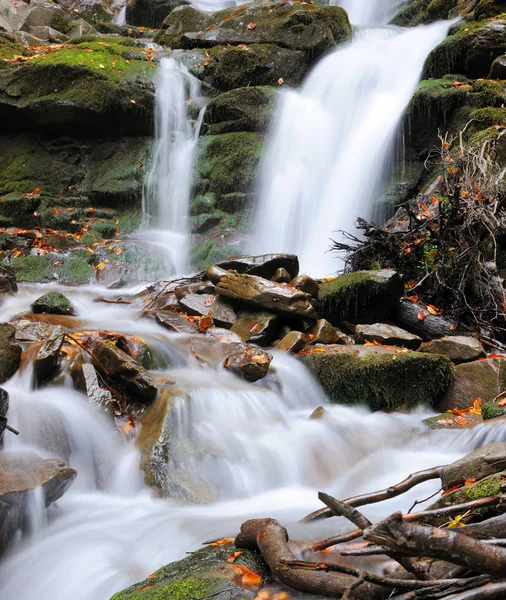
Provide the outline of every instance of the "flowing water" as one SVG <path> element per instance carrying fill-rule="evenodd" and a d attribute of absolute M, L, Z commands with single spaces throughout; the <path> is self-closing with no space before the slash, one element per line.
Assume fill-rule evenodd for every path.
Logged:
<path fill-rule="evenodd" d="M 277 252 L 292 252 L 299 255 L 302 269 L 316 275 L 325 276 L 335 272 L 339 265 L 334 254 L 328 252 L 332 240 L 341 237 L 339 231 L 354 233 L 357 216 L 368 220 L 373 216 L 376 198 L 389 168 L 396 134 L 404 111 L 418 83 L 426 56 L 446 35 L 448 22 L 407 30 L 391 27 L 364 27 L 355 32 L 352 43 L 331 53 L 318 63 L 308 76 L 300 91 L 286 91 L 282 93 L 272 127 L 271 139 L 264 158 L 259 179 L 259 201 L 250 250 L 254 253 Z M 361 18 L 365 4 L 356 3 L 357 20 Z M 381 3 L 373 3 L 369 8 L 381 8 Z"/>

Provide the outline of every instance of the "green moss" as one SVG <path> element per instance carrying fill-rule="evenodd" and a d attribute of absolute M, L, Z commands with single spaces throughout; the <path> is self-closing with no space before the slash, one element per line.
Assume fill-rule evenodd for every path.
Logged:
<path fill-rule="evenodd" d="M 191 249 L 191 260 L 192 264 L 196 270 L 205 270 L 211 265 L 229 258 L 240 253 L 235 246 L 229 246 L 221 247 L 217 245 L 215 241 L 207 240 Z"/>
<path fill-rule="evenodd" d="M 481 412 L 483 420 L 488 420 L 500 417 L 505 414 L 505 409 L 497 404 L 492 402 L 483 404 Z"/>
<path fill-rule="evenodd" d="M 61 282 L 72 284 L 84 284 L 89 282 L 94 276 L 94 272 L 90 265 L 85 260 L 81 260 L 75 257 L 71 257 L 63 262 L 63 265 L 57 270 L 57 274 Z"/>
<path fill-rule="evenodd" d="M 17 281 L 25 283 L 45 283 L 59 281 L 63 283 L 76 284 L 88 283 L 93 276 L 94 271 L 85 260 L 79 259 L 73 254 L 69 257 L 63 257 L 51 254 L 38 256 L 31 255 L 14 258 L 9 264 L 15 271 Z M 57 262 L 61 264 L 56 265 Z"/>
<path fill-rule="evenodd" d="M 446 357 L 435 355 L 426 355 L 416 352 L 397 354 L 392 351 L 385 351 L 356 347 L 359 354 L 355 355 L 348 350 L 344 352 L 316 352 L 304 356 L 303 360 L 322 387 L 331 402 L 342 404 L 365 404 L 373 410 L 394 410 L 405 407 L 412 408 L 421 405 L 433 405 L 439 395 L 449 387 L 453 376 L 453 369 L 450 361 Z"/>
<path fill-rule="evenodd" d="M 56 11 L 53 14 L 50 24 L 50 27 L 64 34 L 68 34 L 73 26 L 73 22 L 71 18 L 64 15 L 60 12 Z"/>
<path fill-rule="evenodd" d="M 407 5 L 403 7 L 391 21 L 394 24 L 401 26 L 415 26 L 423 23 L 427 23 L 441 19 L 447 19 L 451 10 L 457 5 L 458 0 L 414 0 Z"/>
<path fill-rule="evenodd" d="M 486 478 L 470 486 L 466 486 L 466 492 L 467 498 L 471 501 L 496 495 L 500 493 L 502 478 L 499 474 L 497 474 Z"/>
<path fill-rule="evenodd" d="M 73 306 L 67 298 L 61 293 L 57 291 L 51 291 L 36 299 L 32 305 L 33 312 L 37 314 L 43 313 L 59 315 L 74 315 L 75 313 Z"/>

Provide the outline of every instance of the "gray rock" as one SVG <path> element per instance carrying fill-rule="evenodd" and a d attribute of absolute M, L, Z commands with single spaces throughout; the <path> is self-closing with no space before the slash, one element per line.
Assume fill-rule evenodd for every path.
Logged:
<path fill-rule="evenodd" d="M 15 323 L 16 329 L 15 340 L 23 342 L 38 342 L 45 341 L 51 334 L 55 327 L 55 326 L 49 323 L 40 322 L 36 322 L 28 320 L 22 320 Z"/>
<path fill-rule="evenodd" d="M 276 338 L 277 327 L 279 320 L 278 316 L 268 312 L 259 312 L 241 311 L 231 329 L 234 332 L 238 334 L 243 342 L 250 342 L 262 345 L 268 345 Z"/>
<path fill-rule="evenodd" d="M 303 349 L 305 347 L 309 340 L 308 336 L 301 332 L 297 331 L 292 331 L 286 335 L 280 342 L 275 345 L 277 349 L 285 352 L 296 353 Z"/>
<path fill-rule="evenodd" d="M 309 344 L 333 344 L 341 342 L 348 337 L 344 333 L 336 331 L 332 325 L 325 319 L 319 319 L 313 326 L 306 331 L 307 336 L 313 336 L 313 338 L 309 337 Z"/>
<path fill-rule="evenodd" d="M 290 275 L 292 279 L 297 276 L 299 269 L 299 263 L 296 255 L 286 254 L 268 254 L 256 256 L 236 256 L 216 264 L 216 266 L 226 270 L 233 270 L 242 273 L 259 276 L 270 280 L 279 268 L 285 269 Z"/>
<path fill-rule="evenodd" d="M 250 382 L 254 382 L 263 378 L 267 375 L 272 359 L 272 355 L 255 347 L 242 346 L 234 349 L 232 353 L 225 359 L 224 366 L 239 377 Z"/>
<path fill-rule="evenodd" d="M 396 326 L 380 323 L 366 325 L 356 325 L 355 333 L 357 337 L 357 342 L 362 343 L 365 341 L 372 342 L 376 342 L 387 345 L 403 346 L 410 349 L 415 350 L 419 348 L 422 341 L 420 337 Z"/>
<path fill-rule="evenodd" d="M 190 315 L 195 316 L 210 316 L 216 324 L 222 327 L 231 327 L 236 320 L 237 316 L 233 308 L 224 300 L 217 295 L 209 294 L 190 294 L 180 299 L 179 303 L 182 309 Z"/>
<path fill-rule="evenodd" d="M 282 268 L 278 268 L 272 277 L 271 280 L 278 283 L 290 283 L 291 278 L 290 275 L 287 270 L 281 267 Z"/>
<path fill-rule="evenodd" d="M 290 285 L 308 294 L 313 298 L 317 298 L 319 293 L 319 285 L 313 279 L 306 275 L 301 274 L 294 278 L 290 283 Z"/>
<path fill-rule="evenodd" d="M 21 361 L 21 347 L 16 343 L 15 338 L 16 329 L 15 326 L 9 323 L 0 323 L 0 383 L 3 383 L 15 374 L 19 368 Z"/>
<path fill-rule="evenodd" d="M 490 79 L 498 79 L 502 80 L 506 79 L 506 55 L 503 55 L 496 58 L 492 64 L 489 76 Z"/>
<path fill-rule="evenodd" d="M 70 38 L 59 31 L 47 26 L 35 26 L 28 29 L 28 33 L 41 40 L 52 43 L 65 43 Z"/>
<path fill-rule="evenodd" d="M 40 314 L 44 313 L 58 315 L 65 315 L 69 316 L 76 315 L 73 307 L 69 300 L 62 293 L 55 291 L 51 291 L 38 298 L 31 306 L 32 310 L 35 314 Z"/>
<path fill-rule="evenodd" d="M 157 322 L 168 330 L 180 333 L 192 334 L 197 333 L 198 329 L 196 325 L 192 323 L 183 315 L 168 311 L 159 311 L 154 312 Z"/>
<path fill-rule="evenodd" d="M 218 294 L 242 303 L 256 306 L 281 315 L 293 318 L 298 318 L 309 321 L 316 320 L 316 313 L 310 302 L 310 296 L 286 284 L 279 284 L 257 276 L 245 274 L 229 273 L 220 280 L 216 287 Z"/>
<path fill-rule="evenodd" d="M 178 300 L 189 294 L 214 294 L 214 286 L 207 281 L 201 282 L 193 283 L 176 288 L 175 295 Z"/>
<path fill-rule="evenodd" d="M 47 382 L 55 373 L 58 367 L 59 361 L 59 354 L 65 338 L 65 330 L 60 325 L 54 329 L 49 337 L 42 345 L 35 356 L 33 364 L 34 370 L 34 374 L 36 385 L 40 386 Z"/>
<path fill-rule="evenodd" d="M 480 358 L 486 357 L 486 353 L 481 343 L 476 338 L 465 336 L 452 336 L 441 338 L 437 340 L 433 340 L 423 344 L 420 349 L 423 352 L 446 355 L 453 362 L 457 364 L 474 361 Z"/>

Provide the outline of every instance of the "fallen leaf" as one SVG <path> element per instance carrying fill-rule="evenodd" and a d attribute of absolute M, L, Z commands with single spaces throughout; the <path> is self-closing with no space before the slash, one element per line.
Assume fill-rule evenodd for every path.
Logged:
<path fill-rule="evenodd" d="M 135 104 L 136 104 L 136 102 L 133 98 L 132 100 L 131 98 L 130 103 Z"/>
<path fill-rule="evenodd" d="M 257 332 L 260 328 L 260 327 L 258 323 L 256 323 L 251 327 L 250 328 L 250 332 L 253 333 Z"/>
<path fill-rule="evenodd" d="M 449 425 L 453 425 L 454 422 L 453 419 L 447 418 L 445 419 L 441 419 L 437 421 L 436 420 L 436 424 L 444 426 Z"/>
<path fill-rule="evenodd" d="M 448 527 L 451 528 L 459 527 L 464 526 L 464 523 L 462 523 L 462 518 L 464 518 L 460 515 L 457 515 L 456 517 L 449 522 Z"/>
<path fill-rule="evenodd" d="M 153 588 L 153 586 L 151 585 L 144 587 L 137 591 L 139 592 L 143 592 Z"/>
<path fill-rule="evenodd" d="M 283 78 L 279 78 L 277 81 L 278 85 L 282 85 L 284 83 L 284 79 Z"/>
<path fill-rule="evenodd" d="M 474 484 L 475 482 L 476 484 L 476 479 L 472 477 L 465 480 L 464 486 L 469 486 Z"/>
<path fill-rule="evenodd" d="M 105 69 L 105 66 L 103 64 L 99 64 L 99 68 L 104 69 Z"/>
<path fill-rule="evenodd" d="M 247 26 L 248 29 L 250 30 L 254 30 L 256 27 L 257 26 L 256 23 L 249 23 Z"/>
<path fill-rule="evenodd" d="M 228 556 L 227 561 L 229 563 L 233 563 L 244 553 L 241 551 L 237 551 L 232 553 Z"/>
<path fill-rule="evenodd" d="M 460 416 L 456 416 L 454 420 L 458 425 L 463 426 L 469 424 L 469 421 Z"/>
<path fill-rule="evenodd" d="M 419 312 L 417 316 L 418 320 L 423 321 L 426 317 L 427 316 L 425 312 L 423 310 Z"/>
<path fill-rule="evenodd" d="M 245 573 L 242 578 L 241 580 L 241 584 L 244 585 L 260 585 L 262 579 L 260 575 L 256 573 L 252 572 L 248 573 Z"/>
<path fill-rule="evenodd" d="M 234 541 L 236 539 L 234 538 L 224 538 L 222 539 L 216 540 L 209 544 L 209 546 L 214 547 L 228 544 Z"/>
<path fill-rule="evenodd" d="M 457 485 L 453 486 L 442 492 L 442 496 L 444 496 L 462 487 L 461 483 Z"/>
<path fill-rule="evenodd" d="M 105 264 L 102 262 L 98 264 L 96 268 L 101 271 L 102 270 L 105 268 Z"/>

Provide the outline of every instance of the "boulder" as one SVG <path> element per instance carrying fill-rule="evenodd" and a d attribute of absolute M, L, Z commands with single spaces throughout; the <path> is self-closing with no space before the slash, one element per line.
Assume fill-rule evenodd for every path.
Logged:
<path fill-rule="evenodd" d="M 309 337 L 303 333 L 298 331 L 291 331 L 286 335 L 275 346 L 277 349 L 285 352 L 296 353 L 303 349 L 309 341 Z"/>
<path fill-rule="evenodd" d="M 126 4 L 126 22 L 131 25 L 143 26 L 156 29 L 160 28 L 167 16 L 177 7 L 187 5 L 186 0 L 132 0 Z"/>
<path fill-rule="evenodd" d="M 319 290 L 319 285 L 313 279 L 306 275 L 301 274 L 294 278 L 290 283 L 290 285 L 308 294 L 314 298 L 318 298 Z"/>
<path fill-rule="evenodd" d="M 298 274 L 299 268 L 299 263 L 296 255 L 286 254 L 267 254 L 258 256 L 236 256 L 215 265 L 225 270 L 233 270 L 241 274 L 257 275 L 266 279 L 271 279 L 279 267 L 285 269 L 293 279 Z"/>
<path fill-rule="evenodd" d="M 35 381 L 38 386 L 42 385 L 52 378 L 58 368 L 59 362 L 60 351 L 65 339 L 65 331 L 62 326 L 57 326 L 52 332 L 49 337 L 45 340 L 35 356 L 33 363 Z"/>
<path fill-rule="evenodd" d="M 232 330 L 228 330 L 224 328 L 211 327 L 206 330 L 205 335 L 218 341 L 219 342 L 227 344 L 231 343 L 238 344 L 243 344 L 243 339 L 237 333 Z"/>
<path fill-rule="evenodd" d="M 441 411 L 452 409 L 466 409 L 478 396 L 485 403 L 491 402 L 495 397 L 506 389 L 506 360 L 495 358 L 460 364 L 454 368 L 455 376 L 453 382 L 444 396 L 437 402 L 437 409 Z"/>
<path fill-rule="evenodd" d="M 408 351 L 392 350 L 371 346 L 317 346 L 302 353 L 302 359 L 324 390 L 331 402 L 343 404 L 365 404 L 374 410 L 394 410 L 407 407 L 411 408 L 421 405 L 434 405 L 441 393 L 447 390 L 452 380 L 453 370 L 450 361 L 445 357 Z"/>
<path fill-rule="evenodd" d="M 55 291 L 51 291 L 41 296 L 35 300 L 31 307 L 33 312 L 36 314 L 46 313 L 48 314 L 74 316 L 75 315 L 75 311 L 70 301 L 62 293 Z"/>
<path fill-rule="evenodd" d="M 400 277 L 394 270 L 381 270 L 379 271 L 360 271 L 340 276 L 320 286 L 318 299 L 319 305 L 319 314 L 336 326 L 341 322 L 360 323 L 374 323 L 384 321 L 395 308 L 404 291 L 404 287 Z"/>
<path fill-rule="evenodd" d="M 6 266 L 0 266 L 0 296 L 12 295 L 17 293 L 18 290 L 15 273 L 10 267 Z"/>
<path fill-rule="evenodd" d="M 95 367 L 89 363 L 84 363 L 82 366 L 82 372 L 86 393 L 90 403 L 93 407 L 104 410 L 112 414 L 113 414 L 116 407 L 114 400 L 110 391 L 101 387 Z"/>
<path fill-rule="evenodd" d="M 297 318 L 309 321 L 316 320 L 316 313 L 310 302 L 310 296 L 286 284 L 279 284 L 255 275 L 229 273 L 222 278 L 215 288 L 218 294 L 238 302 L 259 307 L 290 318 Z"/>
<path fill-rule="evenodd" d="M 441 354 L 447 356 L 453 363 L 457 364 L 469 362 L 486 357 L 486 353 L 480 341 L 473 337 L 463 336 L 445 336 L 445 337 L 422 344 L 420 351 L 435 354 Z"/>
<path fill-rule="evenodd" d="M 215 595 L 222 600 L 238 600 L 246 597 L 245 589 L 241 584 L 241 576 L 237 576 L 237 567 L 257 573 L 262 577 L 267 576 L 268 569 L 256 552 L 249 550 L 241 550 L 240 556 L 231 564 L 228 557 L 237 549 L 233 543 L 216 546 L 210 545 L 191 553 L 188 557 L 161 568 L 152 576 L 114 595 L 110 600 L 136 600 L 147 592 L 147 600 L 153 600 L 157 598 L 176 598 L 180 600 L 189 600 L 193 598 L 202 598 Z M 269 593 L 272 593 L 272 585 L 269 585 Z"/>
<path fill-rule="evenodd" d="M 214 286 L 207 281 L 202 281 L 178 287 L 175 291 L 175 295 L 178 300 L 189 294 L 214 294 Z"/>
<path fill-rule="evenodd" d="M 220 280 L 223 276 L 227 274 L 227 270 L 222 268 L 217 265 L 210 265 L 206 273 L 208 278 L 212 283 L 216 285 Z"/>
<path fill-rule="evenodd" d="M 224 366 L 239 377 L 250 382 L 254 382 L 263 378 L 267 375 L 273 357 L 269 353 L 254 347 L 241 346 L 234 349 L 224 361 Z"/>
<path fill-rule="evenodd" d="M 319 319 L 313 326 L 306 331 L 306 333 L 309 337 L 309 344 L 327 344 L 346 343 L 345 339 L 347 338 L 346 334 L 339 332 L 325 319 Z"/>
<path fill-rule="evenodd" d="M 15 340 L 16 329 L 15 326 L 9 323 L 0 323 L 0 384 L 3 383 L 12 377 L 18 371 L 21 361 L 21 347 Z"/>
<path fill-rule="evenodd" d="M 232 326 L 231 331 L 239 335 L 243 342 L 250 342 L 262 345 L 268 345 L 274 340 L 276 336 L 279 319 L 277 315 L 267 312 L 240 311 L 236 321 Z"/>
<path fill-rule="evenodd" d="M 466 1 L 458 0 L 413 0 L 404 4 L 397 14 L 391 21 L 392 24 L 404 27 L 412 27 L 424 23 L 429 23 L 437 20 L 448 19 L 450 11 L 455 8 L 458 4 L 463 5 Z"/>
<path fill-rule="evenodd" d="M 12 0 L 0 0 L 0 30 L 11 32 L 18 30 L 22 24 L 31 8 L 29 3 L 22 0 L 20 0 L 14 3 Z"/>
<path fill-rule="evenodd" d="M 173 331 L 179 333 L 192 334 L 197 333 L 198 329 L 196 325 L 188 320 L 184 315 L 168 311 L 159 310 L 154 313 L 154 315 L 158 323 L 170 331 Z"/>
<path fill-rule="evenodd" d="M 156 399 L 158 392 L 158 384 L 149 373 L 149 372 L 127 354 L 118 348 L 109 341 L 105 341 L 97 337 L 90 337 L 88 340 L 88 347 L 93 356 L 93 363 L 97 370 L 120 385 L 139 402 L 144 405 L 152 404 Z"/>
<path fill-rule="evenodd" d="M 290 283 L 291 278 L 289 273 L 283 268 L 278 268 L 274 274 L 271 278 L 271 280 L 277 283 Z"/>
<path fill-rule="evenodd" d="M 217 325 L 224 327 L 231 327 L 236 320 L 237 316 L 232 306 L 217 295 L 213 294 L 188 294 L 179 300 L 179 304 L 184 311 L 193 316 L 210 316 Z"/>
<path fill-rule="evenodd" d="M 117 348 L 118 348 L 130 356 L 144 368 L 149 369 L 153 367 L 153 355 L 149 346 L 143 339 L 135 335 L 113 334 L 114 340 Z M 104 339 L 108 339 L 106 335 Z"/>
<path fill-rule="evenodd" d="M 275 44 L 281 47 L 304 52 L 314 61 L 338 44 L 348 41 L 351 37 L 351 27 L 346 12 L 341 8 L 334 6 L 324 7 L 300 4 L 292 5 L 267 2 L 260 4 L 252 4 L 211 13 L 203 12 L 191 6 L 183 6 L 172 11 L 164 22 L 155 40 L 158 44 L 164 44 L 174 49 L 208 48 L 216 45 L 261 44 Z"/>
<path fill-rule="evenodd" d="M 442 468 L 441 475 L 441 479 L 442 485 L 445 490 L 464 483 L 470 476 L 474 477 L 477 481 L 506 469 L 506 443 L 502 442 L 493 442 L 475 450 L 462 458 Z"/>
<path fill-rule="evenodd" d="M 368 325 L 358 325 L 355 330 L 357 342 L 363 343 L 364 341 L 373 342 L 377 342 L 381 344 L 401 346 L 414 350 L 419 349 L 422 340 L 419 336 L 412 334 L 405 330 L 395 326 L 382 323 L 377 323 Z M 446 354 L 443 352 L 433 352 L 437 354 Z"/>

